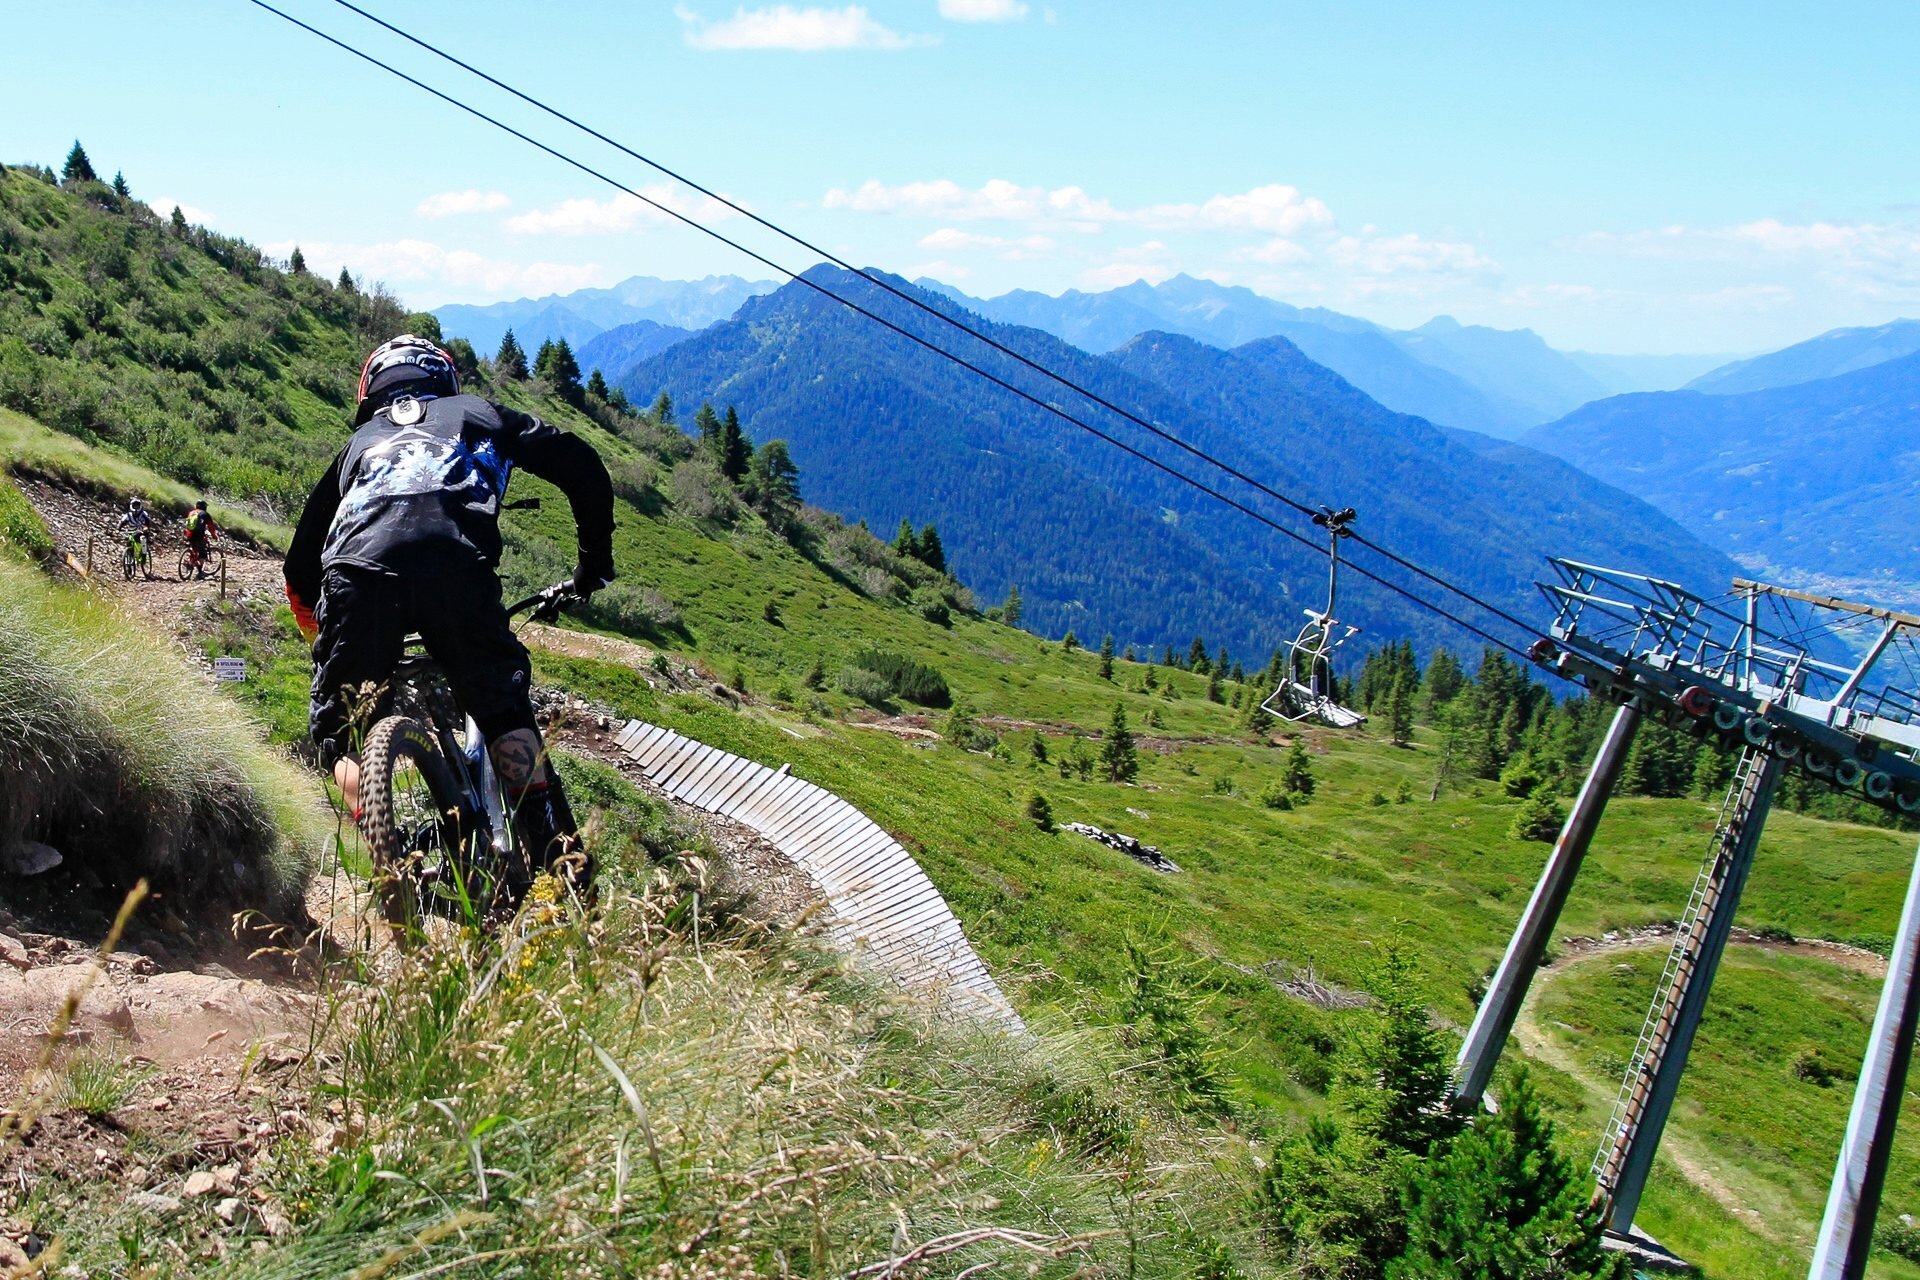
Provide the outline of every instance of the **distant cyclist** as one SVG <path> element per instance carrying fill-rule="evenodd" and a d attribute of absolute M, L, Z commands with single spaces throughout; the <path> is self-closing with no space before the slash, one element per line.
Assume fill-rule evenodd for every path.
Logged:
<path fill-rule="evenodd" d="M 573 584 L 585 596 L 612 581 L 612 489 L 606 468 L 591 445 L 532 416 L 460 391 L 456 368 L 446 352 L 427 339 L 403 334 L 373 350 L 362 369 L 354 432 L 313 491 L 298 524 L 284 567 L 288 597 L 300 627 L 314 644 L 310 727 L 351 806 L 358 810 L 359 762 L 353 747 L 383 710 L 357 704 L 358 690 L 390 680 L 409 634 L 419 634 L 487 742 L 523 847 L 583 887 L 593 868 L 572 854 L 577 826 L 557 777 L 547 765 L 529 697 L 530 658 L 508 625 L 496 571 L 502 548 L 498 518 L 511 470 L 517 466 L 558 486 L 571 502 L 579 548 Z M 538 867 L 509 869 L 508 899 L 523 895 Z"/>
<path fill-rule="evenodd" d="M 118 527 L 128 533 L 129 547 L 137 549 L 137 563 L 144 567 L 151 563 L 151 532 L 155 523 L 151 513 L 147 510 L 143 499 L 136 496 L 130 499 L 126 512 L 121 516 Z"/>
<path fill-rule="evenodd" d="M 218 535 L 217 526 L 209 510 L 207 501 L 202 498 L 188 514 L 185 524 L 187 541 L 195 566 L 204 566 L 209 548 L 210 540 Z"/>

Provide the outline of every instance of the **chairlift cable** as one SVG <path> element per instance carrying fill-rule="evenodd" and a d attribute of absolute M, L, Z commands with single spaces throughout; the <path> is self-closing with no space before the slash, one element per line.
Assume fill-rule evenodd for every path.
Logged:
<path fill-rule="evenodd" d="M 1243 503 L 951 351 L 683 213 L 624 184 L 617 179 L 365 51 L 302 20 L 264 0 L 246 0 L 261 9 L 555 159 L 627 195 L 899 335 L 1033 405 L 1064 420 L 1200 492 L 1218 500 L 1318 554 L 1326 554 L 1316 543 Z M 1311 517 L 1321 512 L 1279 492 L 1148 421 L 1117 406 L 857 268 L 848 270 L 963 330 L 1235 478 Z M 1349 562 L 1351 570 L 1489 643 L 1530 663 L 1528 652 L 1362 566 Z M 1538 630 L 1441 578 L 1363 539 L 1363 544 L 1416 571 L 1446 589 L 1536 636 Z M 743 210 L 749 218 L 802 245 L 806 242 Z M 381 25 L 426 48 L 422 42 L 356 9 Z"/>
<path fill-rule="evenodd" d="M 1108 399 L 878 275 L 843 258 L 573 116 L 347 0 L 333 1 L 351 12 L 744 217 L 796 245 L 849 272 L 1107 410 L 1135 424 L 1304 515 L 1314 517 L 1319 509 L 1293 498 Z M 1538 628 L 1358 533 L 1350 534 L 1358 543 L 1533 636 L 1539 636 Z"/>

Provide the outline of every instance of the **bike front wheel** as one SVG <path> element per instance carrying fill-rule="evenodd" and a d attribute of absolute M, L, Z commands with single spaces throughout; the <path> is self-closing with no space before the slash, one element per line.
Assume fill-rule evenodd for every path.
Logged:
<path fill-rule="evenodd" d="M 181 581 L 186 581 L 193 577 L 200 564 L 191 547 L 183 549 L 179 558 L 177 570 L 177 578 Z"/>
<path fill-rule="evenodd" d="M 465 881 L 473 849 L 483 836 L 471 805 L 429 731 L 417 721 L 397 714 L 379 721 L 368 738 L 361 770 L 361 831 L 372 861 L 375 886 L 387 923 L 404 938 L 419 932 L 428 895 L 454 900 L 445 904 L 479 912 L 488 904 L 472 902 Z"/>

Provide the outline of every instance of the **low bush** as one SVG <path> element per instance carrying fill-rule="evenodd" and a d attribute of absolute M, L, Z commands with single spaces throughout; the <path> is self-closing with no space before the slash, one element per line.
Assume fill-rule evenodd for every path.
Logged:
<path fill-rule="evenodd" d="M 31 559 L 44 560 L 54 553 L 54 544 L 44 524 L 20 490 L 9 480 L 0 474 L 0 542 Z"/>
<path fill-rule="evenodd" d="M 893 689 L 889 681 L 877 672 L 861 666 L 847 666 L 839 672 L 836 681 L 839 690 L 847 696 L 877 707 L 885 705 L 893 695 Z"/>

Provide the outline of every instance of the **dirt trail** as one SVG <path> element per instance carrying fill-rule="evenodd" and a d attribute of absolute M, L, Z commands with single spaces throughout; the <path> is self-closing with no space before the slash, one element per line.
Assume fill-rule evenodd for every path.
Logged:
<path fill-rule="evenodd" d="M 1648 950 L 1667 950 L 1672 944 L 1675 926 L 1669 923 L 1593 937 L 1562 938 L 1556 945 L 1560 959 L 1540 973 L 1516 1021 L 1513 1035 L 1527 1055 L 1555 1067 L 1580 1084 L 1601 1111 L 1611 1111 L 1619 1082 L 1593 1078 L 1591 1065 L 1583 1061 L 1539 1018 L 1538 1001 L 1546 985 L 1564 980 L 1575 971 L 1612 955 Z M 1781 1194 L 1743 1179 L 1739 1188 L 1722 1176 L 1712 1153 L 1669 1128 L 1662 1136 L 1660 1155 L 1673 1163 L 1683 1177 L 1768 1240 L 1791 1244 L 1805 1243 L 1784 1235 L 1774 1223 L 1791 1219 L 1796 1211 Z M 1771 954 L 1793 954 L 1819 959 L 1873 977 L 1885 977 L 1886 958 L 1864 949 L 1822 940 L 1773 938 L 1736 928 L 1729 941 L 1732 946 L 1752 948 Z"/>

